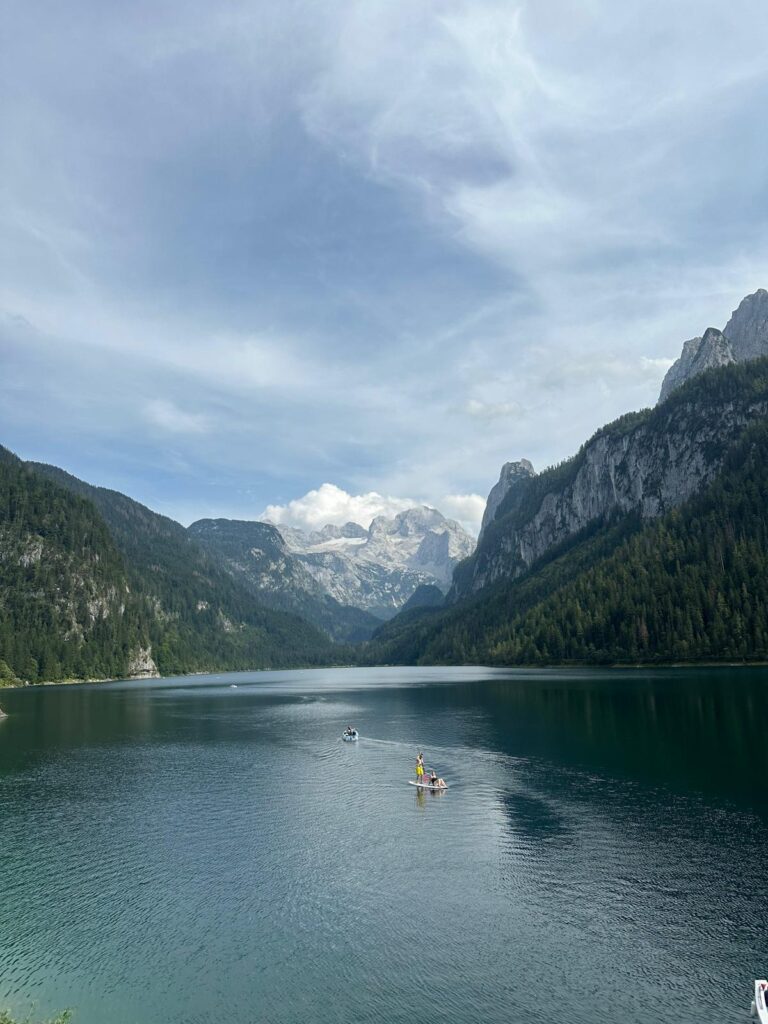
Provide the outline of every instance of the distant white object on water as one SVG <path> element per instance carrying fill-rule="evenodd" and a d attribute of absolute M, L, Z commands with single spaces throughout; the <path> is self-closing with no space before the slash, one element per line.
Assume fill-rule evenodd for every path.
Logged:
<path fill-rule="evenodd" d="M 238 684 L 230 684 L 230 688 L 238 688 L 237 685 Z"/>
<path fill-rule="evenodd" d="M 762 1024 L 768 1024 L 768 1004 L 766 1001 L 768 994 L 768 982 L 764 979 L 755 980 L 755 996 L 752 1005 L 752 1012 L 753 1016 L 756 1014 Z"/>
<path fill-rule="evenodd" d="M 356 742 L 359 737 L 357 730 L 353 730 L 350 732 L 345 731 L 342 735 L 343 740 L 347 742 Z"/>

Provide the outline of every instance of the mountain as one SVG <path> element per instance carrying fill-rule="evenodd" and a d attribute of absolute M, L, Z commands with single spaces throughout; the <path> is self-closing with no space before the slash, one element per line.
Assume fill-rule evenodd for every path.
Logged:
<path fill-rule="evenodd" d="M 744 298 L 729 320 L 722 332 L 714 328 L 707 329 L 703 336 L 685 342 L 681 355 L 670 368 L 662 383 L 659 402 L 665 401 L 673 391 L 687 381 L 707 370 L 735 362 L 742 362 L 768 356 L 768 291 L 759 288 L 755 293 Z"/>
<path fill-rule="evenodd" d="M 189 535 L 209 552 L 236 579 L 246 586 L 256 599 L 267 606 L 297 614 L 336 641 L 353 643 L 368 639 L 379 625 L 381 620 L 358 608 L 342 605 L 326 591 L 298 558 L 291 554 L 281 534 L 276 527 L 268 523 L 219 519 L 205 519 L 193 523 L 188 529 Z M 350 524 L 345 527 L 326 526 L 320 534 L 327 540 L 356 536 L 362 529 Z"/>
<path fill-rule="evenodd" d="M 722 332 L 714 328 L 709 328 L 702 337 L 692 339 L 684 343 L 682 353 L 666 374 L 662 384 L 659 401 L 663 402 L 679 386 L 708 369 L 730 364 L 736 361 L 731 344 Z"/>
<path fill-rule="evenodd" d="M 289 527 L 279 527 L 288 548 L 326 592 L 341 604 L 360 608 L 382 619 L 391 618 L 421 585 L 433 585 L 445 592 L 449 588 L 454 567 L 472 552 L 475 543 L 456 521 L 448 520 L 437 510 L 422 506 L 404 511 L 391 518 L 381 516 L 374 519 L 367 530 L 357 524 L 348 524 L 344 527 L 324 527 L 322 531 L 308 533 Z"/>
<path fill-rule="evenodd" d="M 710 481 L 719 470 L 726 452 L 751 422 L 768 411 L 768 401 L 751 386 L 753 364 L 712 371 L 696 380 L 707 380 L 706 388 L 677 389 L 668 400 L 652 410 L 628 414 L 598 431 L 573 457 L 559 466 L 524 481 L 500 503 L 473 556 L 458 568 L 450 596 L 455 601 L 497 580 L 519 576 L 551 550 L 571 540 L 581 532 L 622 515 L 635 513 L 643 520 L 653 519 L 676 507 Z M 728 369 L 741 372 L 724 373 Z"/>
<path fill-rule="evenodd" d="M 414 592 L 402 608 L 403 612 L 409 611 L 420 608 L 427 608 L 442 607 L 445 602 L 445 596 L 441 590 L 436 586 L 432 584 L 422 584 Z"/>
<path fill-rule="evenodd" d="M 288 667 L 295 665 L 328 664 L 339 659 L 340 652 L 313 627 L 294 615 L 271 609 L 255 601 L 252 593 L 223 569 L 181 525 L 118 492 L 90 485 L 55 467 L 30 462 L 24 466 L 30 480 L 41 480 L 85 504 L 99 520 L 119 558 L 119 563 L 132 600 L 139 602 L 145 630 L 144 665 L 146 673 L 163 674 L 208 670 Z M 130 674 L 127 666 L 104 674 Z M 76 532 L 69 537 L 75 543 Z"/>
<path fill-rule="evenodd" d="M 146 606 L 132 593 L 123 560 L 95 506 L 36 473 L 6 449 L 0 447 L 0 684 L 21 678 L 30 681 L 68 677 L 82 678 L 142 672 L 148 670 L 149 626 Z"/>
<path fill-rule="evenodd" d="M 594 661 L 623 662 L 767 657 L 768 634 L 768 359 L 713 369 L 686 383 L 655 409 L 629 415 L 602 429 L 568 462 L 524 481 L 500 503 L 473 556 L 457 568 L 448 608 L 419 610 L 385 624 L 365 651 L 372 662 L 476 662 L 500 664 Z"/>
<path fill-rule="evenodd" d="M 508 462 L 503 465 L 498 482 L 489 493 L 481 525 L 480 538 L 489 523 L 494 519 L 499 506 L 512 489 L 517 489 L 518 485 L 535 475 L 533 466 L 526 458 L 516 462 Z"/>

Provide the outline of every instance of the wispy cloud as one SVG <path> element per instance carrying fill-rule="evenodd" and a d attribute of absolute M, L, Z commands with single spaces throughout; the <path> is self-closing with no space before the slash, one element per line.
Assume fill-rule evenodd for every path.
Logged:
<path fill-rule="evenodd" d="M 198 434 L 207 433 L 211 426 L 210 418 L 203 414 L 185 411 L 177 406 L 171 401 L 163 399 L 156 399 L 148 402 L 144 408 L 144 416 L 148 422 L 164 431 L 176 434 Z"/>
<path fill-rule="evenodd" d="M 242 515 L 270 505 L 282 509 L 326 479 L 348 496 L 403 495 L 437 507 L 468 496 L 461 519 L 468 522 L 505 461 L 526 455 L 539 467 L 568 455 L 600 423 L 655 400 L 662 373 L 685 339 L 724 323 L 741 296 L 768 282 L 768 149 L 759 130 L 768 96 L 764 46 L 768 7 L 757 0 L 663 2 L 442 0 L 336 2 L 237 0 L 227 5 L 144 3 L 122 10 L 90 0 L 63 5 L 15 5 L 10 24 L 14 42 L 1 68 L 3 148 L 0 263 L 1 441 L 164 507 Z"/>
<path fill-rule="evenodd" d="M 472 398 L 465 403 L 464 409 L 469 415 L 475 418 L 488 420 L 512 418 L 520 417 L 524 412 L 523 406 L 516 402 L 488 402 Z"/>

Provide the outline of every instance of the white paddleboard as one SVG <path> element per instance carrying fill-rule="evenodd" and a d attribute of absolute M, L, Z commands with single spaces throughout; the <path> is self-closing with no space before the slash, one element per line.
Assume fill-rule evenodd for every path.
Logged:
<path fill-rule="evenodd" d="M 768 992 L 765 987 L 766 985 L 766 980 L 755 980 L 755 1003 L 757 1014 L 761 1024 L 768 1024 L 768 1004 L 766 1001 L 766 996 Z"/>
<path fill-rule="evenodd" d="M 408 780 L 409 784 L 419 788 L 425 789 L 437 792 L 442 792 L 447 790 L 448 786 L 441 787 L 432 785 L 425 783 L 419 783 L 412 780 Z"/>

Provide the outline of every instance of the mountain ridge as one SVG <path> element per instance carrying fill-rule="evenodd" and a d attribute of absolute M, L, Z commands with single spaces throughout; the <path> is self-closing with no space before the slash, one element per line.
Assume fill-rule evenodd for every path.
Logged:
<path fill-rule="evenodd" d="M 764 589 L 754 573 L 765 568 L 768 495 L 768 359 L 711 369 L 688 382 L 655 409 L 627 415 L 601 429 L 567 462 L 526 481 L 507 510 L 502 502 L 474 556 L 457 568 L 447 608 L 419 609 L 392 620 L 377 632 L 364 657 L 374 662 L 529 664 L 557 661 L 634 661 L 724 656 L 762 658 L 768 641 L 768 604 L 758 604 Z M 569 520 L 575 483 L 591 465 L 590 449 L 608 456 L 602 468 L 613 467 L 614 473 L 587 473 L 597 496 L 610 499 L 591 508 L 592 514 Z M 609 454 L 630 455 L 662 460 L 639 475 Z M 650 483 L 646 494 L 621 486 L 621 475 Z M 544 508 L 543 521 L 561 529 L 525 531 Z M 729 595 L 730 608 L 717 598 L 717 586 Z M 738 643 L 725 637 L 729 628 L 738 629 Z M 532 536 L 549 541 L 525 547 Z"/>
<path fill-rule="evenodd" d="M 761 288 L 743 298 L 722 331 L 711 327 L 706 330 L 704 335 L 685 342 L 680 356 L 667 371 L 660 390 L 659 403 L 665 401 L 675 389 L 706 370 L 736 362 L 744 362 L 768 356 L 768 290 Z"/>
<path fill-rule="evenodd" d="M 380 624 L 379 619 L 358 608 L 344 605 L 328 594 L 298 558 L 293 556 L 278 528 L 268 523 L 220 518 L 198 520 L 187 528 L 189 534 L 209 551 L 232 576 L 244 583 L 257 599 L 272 608 L 293 612 L 338 642 L 356 642 L 368 639 Z"/>
<path fill-rule="evenodd" d="M 325 591 L 342 604 L 362 609 L 382 619 L 387 619 L 397 612 L 421 585 L 434 585 L 446 592 L 450 586 L 454 567 L 473 550 L 475 542 L 456 521 L 448 519 L 437 510 L 428 506 L 415 506 L 390 517 L 377 515 L 367 529 L 356 524 L 307 533 L 290 527 L 278 526 L 292 555 L 300 560 Z"/>

